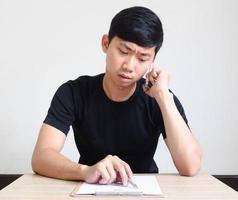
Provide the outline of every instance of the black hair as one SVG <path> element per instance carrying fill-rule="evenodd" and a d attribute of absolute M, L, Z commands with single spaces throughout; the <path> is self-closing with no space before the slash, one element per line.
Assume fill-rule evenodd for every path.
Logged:
<path fill-rule="evenodd" d="M 155 47 L 155 56 L 158 51 L 162 45 L 163 39 L 163 31 L 162 24 L 158 16 L 151 10 L 145 7 L 135 6 L 136 7 L 131 7 L 120 11 L 119 13 L 115 15 L 111 22 L 111 23 L 108 35 L 109 37 L 109 42 L 116 36 L 124 40 L 135 43 L 140 46 L 145 47 Z"/>

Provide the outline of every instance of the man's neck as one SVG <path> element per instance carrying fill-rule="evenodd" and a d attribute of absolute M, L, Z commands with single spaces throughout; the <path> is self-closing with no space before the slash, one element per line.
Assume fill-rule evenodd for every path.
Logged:
<path fill-rule="evenodd" d="M 103 88 L 105 92 L 109 99 L 111 99 L 113 101 L 120 102 L 128 100 L 133 94 L 135 91 L 136 87 L 136 83 L 135 83 L 132 85 L 126 87 L 122 87 L 115 84 L 113 82 L 109 77 L 105 74 L 103 78 Z"/>

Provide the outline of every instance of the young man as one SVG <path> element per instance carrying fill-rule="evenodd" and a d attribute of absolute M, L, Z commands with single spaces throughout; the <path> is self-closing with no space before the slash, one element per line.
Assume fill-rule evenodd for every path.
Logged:
<path fill-rule="evenodd" d="M 147 8 L 141 7 L 131 7 L 120 12 L 113 18 L 108 35 L 102 36 L 102 49 L 106 56 L 106 72 L 93 77 L 87 76 L 82 76 L 75 80 L 64 83 L 57 91 L 53 98 L 47 115 L 41 128 L 32 159 L 32 168 L 36 173 L 46 176 L 70 180 L 81 180 L 91 183 L 107 184 L 120 179 L 125 186 L 134 173 L 157 173 L 158 169 L 153 158 L 157 145 L 159 136 L 162 135 L 170 152 L 175 165 L 181 175 L 193 176 L 199 171 L 201 160 L 201 147 L 188 129 L 187 120 L 182 106 L 177 98 L 169 89 L 169 73 L 154 66 L 146 75 L 146 81 L 142 78 L 153 62 L 163 40 L 163 32 L 161 23 L 157 15 Z M 73 162 L 60 153 L 71 125 L 73 129 L 76 143 L 80 156 L 79 163 Z M 144 82 L 148 83 L 149 87 L 145 87 Z"/>

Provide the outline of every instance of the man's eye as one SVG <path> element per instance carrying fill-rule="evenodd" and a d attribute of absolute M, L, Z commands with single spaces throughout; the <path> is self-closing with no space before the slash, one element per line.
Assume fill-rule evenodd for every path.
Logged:
<path fill-rule="evenodd" d="M 120 53 L 121 53 L 125 55 L 129 53 L 126 51 L 122 51 L 124 50 L 119 49 Z"/>
<path fill-rule="evenodd" d="M 138 60 L 141 62 L 146 62 L 147 60 L 139 58 Z"/>

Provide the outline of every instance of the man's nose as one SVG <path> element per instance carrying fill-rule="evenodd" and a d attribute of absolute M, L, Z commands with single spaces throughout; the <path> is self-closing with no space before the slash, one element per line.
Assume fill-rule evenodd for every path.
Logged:
<path fill-rule="evenodd" d="M 132 57 L 128 58 L 124 63 L 123 66 L 123 70 L 124 70 L 130 73 L 134 71 L 135 65 L 135 59 Z"/>

